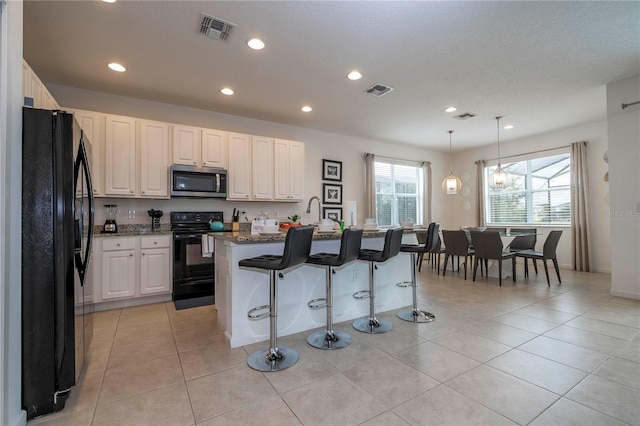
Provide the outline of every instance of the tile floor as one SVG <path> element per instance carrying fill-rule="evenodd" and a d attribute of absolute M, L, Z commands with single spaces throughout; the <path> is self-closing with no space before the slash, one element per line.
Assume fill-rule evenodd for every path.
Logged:
<path fill-rule="evenodd" d="M 440 277 L 425 263 L 420 276 L 420 305 L 438 316 L 434 323 L 414 324 L 396 319 L 394 311 L 378 315 L 393 322 L 393 331 L 380 335 L 368 335 L 352 330 L 350 322 L 336 325 L 353 336 L 353 343 L 345 349 L 325 352 L 306 345 L 307 332 L 280 338 L 279 343 L 297 348 L 301 360 L 290 369 L 273 373 L 258 373 L 245 365 L 246 356 L 264 343 L 229 350 L 212 306 L 176 311 L 171 302 L 96 313 L 94 336 L 85 373 L 63 411 L 28 422 L 32 425 L 254 425 L 258 424 L 351 425 L 395 425 L 418 424 L 445 425 L 640 425 L 640 302 L 609 296 L 610 275 L 562 270 L 563 283 L 547 287 L 544 274 L 498 286 L 497 279 L 464 280 L 455 273 Z"/>

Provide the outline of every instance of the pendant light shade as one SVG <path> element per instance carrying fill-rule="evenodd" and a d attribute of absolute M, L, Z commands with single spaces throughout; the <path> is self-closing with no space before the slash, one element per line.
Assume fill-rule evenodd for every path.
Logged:
<path fill-rule="evenodd" d="M 442 189 L 449 195 L 455 195 L 461 188 L 462 184 L 459 178 L 453 174 L 452 165 L 452 160 L 451 156 L 452 152 L 452 144 L 451 137 L 453 130 L 449 130 L 450 148 L 450 175 L 446 178 L 444 180 L 442 184 Z"/>
<path fill-rule="evenodd" d="M 502 168 L 500 160 L 500 141 L 499 137 L 500 129 L 499 121 L 502 117 L 500 116 L 495 117 L 497 124 L 497 132 L 498 154 L 498 162 L 496 170 L 489 175 L 489 179 L 488 183 L 491 189 L 498 190 L 502 190 L 506 188 L 508 183 L 508 172 Z"/>

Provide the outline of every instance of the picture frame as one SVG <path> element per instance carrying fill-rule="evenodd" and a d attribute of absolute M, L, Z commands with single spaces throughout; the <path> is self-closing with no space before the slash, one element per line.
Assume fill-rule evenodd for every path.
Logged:
<path fill-rule="evenodd" d="M 328 218 L 333 220 L 339 223 L 342 219 L 342 214 L 343 210 L 342 207 L 323 207 L 323 218 Z"/>
<path fill-rule="evenodd" d="M 335 184 L 323 183 L 323 204 L 342 204 L 342 184 Z"/>
<path fill-rule="evenodd" d="M 342 180 L 342 162 L 333 160 L 323 159 L 323 175 L 322 179 L 325 180 L 341 182 Z"/>

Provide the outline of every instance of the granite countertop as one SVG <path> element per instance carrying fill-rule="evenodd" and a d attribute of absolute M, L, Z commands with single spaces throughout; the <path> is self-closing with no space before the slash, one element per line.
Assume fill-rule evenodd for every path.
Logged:
<path fill-rule="evenodd" d="M 213 236 L 214 238 L 239 244 L 249 244 L 258 243 L 277 242 L 284 241 L 287 233 L 287 231 L 283 230 L 275 235 L 252 235 L 250 231 L 230 232 L 211 232 L 207 235 Z M 322 232 L 314 231 L 313 240 L 336 240 L 340 239 L 342 235 L 340 230 L 329 232 Z M 379 238 L 385 236 L 387 229 L 383 228 L 376 231 L 363 231 L 363 238 Z M 420 229 L 405 229 L 403 233 L 413 233 L 416 231 L 420 231 Z"/>
<path fill-rule="evenodd" d="M 118 233 L 102 233 L 103 225 L 96 225 L 94 228 L 94 237 L 116 237 L 139 236 L 150 236 L 171 235 L 172 233 L 169 225 L 161 225 L 160 230 L 156 231 L 152 231 L 150 225 L 118 225 Z"/>

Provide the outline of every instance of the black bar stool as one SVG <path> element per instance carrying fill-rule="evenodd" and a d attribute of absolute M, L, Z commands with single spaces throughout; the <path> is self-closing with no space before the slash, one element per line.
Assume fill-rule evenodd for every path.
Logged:
<path fill-rule="evenodd" d="M 374 304 L 375 300 L 374 269 L 376 268 L 375 263 L 379 263 L 384 262 L 396 256 L 400 251 L 403 233 L 403 227 L 396 227 L 390 229 L 386 232 L 383 250 L 377 250 L 365 249 L 361 250 L 357 259 L 369 262 L 369 290 L 356 292 L 353 296 L 358 299 L 369 298 L 370 304 L 370 312 L 369 317 L 361 318 L 354 321 L 353 326 L 358 331 L 369 333 L 383 333 L 392 330 L 392 325 L 389 321 L 383 320 L 378 320 L 375 316 L 375 308 Z"/>
<path fill-rule="evenodd" d="M 270 276 L 270 304 L 261 306 L 251 309 L 248 313 L 248 318 L 255 319 L 270 316 L 270 346 L 252 353 L 247 359 L 247 364 L 252 368 L 259 371 L 278 371 L 294 365 L 298 359 L 298 354 L 293 348 L 277 346 L 277 292 L 278 276 L 277 272 L 306 262 L 309 256 L 313 233 L 313 226 L 303 226 L 301 227 L 290 227 L 286 237 L 283 255 L 266 255 L 240 260 L 239 266 L 269 270 Z M 256 312 L 266 309 L 269 311 L 261 313 Z"/>
<path fill-rule="evenodd" d="M 326 298 L 316 299 L 309 301 L 308 306 L 313 309 L 326 307 L 327 322 L 325 331 L 318 331 L 308 336 L 307 341 L 311 346 L 321 349 L 338 349 L 348 346 L 351 342 L 351 337 L 346 333 L 333 330 L 332 313 L 332 304 L 333 300 L 332 291 L 332 276 L 334 272 L 333 268 L 349 263 L 357 259 L 359 255 L 363 231 L 361 228 L 350 228 L 344 230 L 341 240 L 340 250 L 339 254 L 331 253 L 317 253 L 309 256 L 307 263 L 326 267 Z"/>
<path fill-rule="evenodd" d="M 430 322 L 435 320 L 435 316 L 428 312 L 420 310 L 417 305 L 417 284 L 416 255 L 428 252 L 435 247 L 439 239 L 439 223 L 431 223 L 428 227 L 426 244 L 414 245 L 401 245 L 400 251 L 410 253 L 411 255 L 411 274 L 412 279 L 410 283 L 400 283 L 398 286 L 402 287 L 406 287 L 410 284 L 412 288 L 413 304 L 412 309 L 403 310 L 397 313 L 398 318 L 408 321 L 419 323 Z"/>

